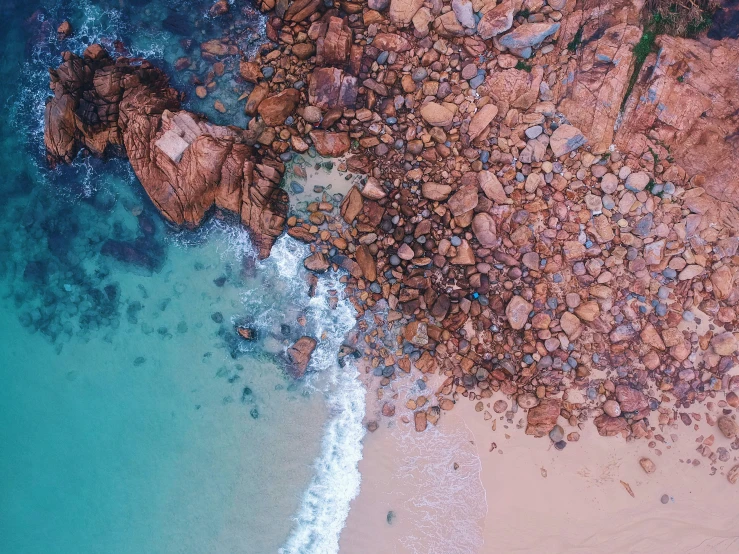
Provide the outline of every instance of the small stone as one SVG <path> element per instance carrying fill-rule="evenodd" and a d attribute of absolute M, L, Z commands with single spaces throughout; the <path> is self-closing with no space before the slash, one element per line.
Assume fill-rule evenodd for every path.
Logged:
<path fill-rule="evenodd" d="M 412 260 L 415 254 L 408 244 L 403 243 L 398 250 L 397 255 L 402 259 L 408 261 Z"/>
<path fill-rule="evenodd" d="M 732 484 L 736 484 L 739 479 L 739 464 L 731 468 L 727 473 L 727 477 L 728 481 Z"/>
<path fill-rule="evenodd" d="M 519 296 L 514 296 L 509 302 L 506 308 L 506 316 L 512 328 L 518 330 L 523 329 L 527 322 L 529 315 L 534 306 Z"/>
<path fill-rule="evenodd" d="M 539 404 L 539 399 L 534 395 L 530 393 L 525 393 L 518 395 L 516 400 L 519 406 L 524 409 L 531 409 Z"/>
<path fill-rule="evenodd" d="M 640 465 L 647 474 L 653 474 L 656 470 L 656 465 L 648 458 L 644 457 L 639 460 Z"/>
<path fill-rule="evenodd" d="M 559 425 L 555 425 L 549 433 L 549 436 L 552 441 L 556 443 L 564 439 L 564 432 L 563 428 Z"/>
<path fill-rule="evenodd" d="M 729 332 L 725 332 L 714 336 L 711 342 L 714 352 L 720 356 L 732 356 L 737 349 L 737 340 L 733 333 Z"/>
<path fill-rule="evenodd" d="M 549 145 L 553 152 L 554 156 L 558 158 L 586 144 L 587 140 L 580 130 L 573 126 L 569 125 L 562 125 L 555 130 L 550 138 L 550 143 Z"/>
<path fill-rule="evenodd" d="M 526 136 L 530 139 L 533 139 L 537 137 L 542 134 L 543 130 L 543 129 L 540 124 L 535 126 L 527 128 L 525 132 Z"/>
<path fill-rule="evenodd" d="M 734 439 L 739 433 L 739 425 L 737 425 L 736 421 L 728 416 L 724 415 L 719 417 L 717 421 L 717 425 L 724 436 L 730 439 Z"/>
<path fill-rule="evenodd" d="M 507 410 L 508 406 L 508 403 L 504 400 L 500 399 L 495 402 L 493 406 L 495 413 L 503 413 Z"/>
<path fill-rule="evenodd" d="M 611 417 L 616 417 L 620 416 L 622 412 L 621 407 L 617 401 L 613 400 L 607 400 L 603 405 L 603 409 L 606 414 Z"/>

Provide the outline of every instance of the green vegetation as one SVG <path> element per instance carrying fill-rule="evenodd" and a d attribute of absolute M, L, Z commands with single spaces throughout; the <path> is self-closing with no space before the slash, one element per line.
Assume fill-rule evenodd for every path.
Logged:
<path fill-rule="evenodd" d="M 532 68 L 532 66 L 528 64 L 526 64 L 523 60 L 519 60 L 516 65 L 514 69 L 523 70 L 527 72 L 531 72 Z"/>
<path fill-rule="evenodd" d="M 668 34 L 677 36 L 694 37 L 711 26 L 713 15 L 719 4 L 719 0 L 648 0 L 645 7 L 657 30 L 658 34 Z"/>
<path fill-rule="evenodd" d="M 574 54 L 582 43 L 583 26 L 581 25 L 578 29 L 572 41 L 568 42 L 567 49 Z"/>
<path fill-rule="evenodd" d="M 643 14 L 643 33 L 641 39 L 634 48 L 634 68 L 621 106 L 623 110 L 635 84 L 644 63 L 649 54 L 656 51 L 656 39 L 658 35 L 665 34 L 689 37 L 694 37 L 711 26 L 713 14 L 719 5 L 718 0 L 647 0 Z M 685 76 L 679 76 L 678 81 L 683 82 Z"/>
<path fill-rule="evenodd" d="M 531 13 L 529 9 L 523 8 L 525 9 L 523 9 L 516 13 L 516 17 L 522 17 L 526 19 L 530 16 Z"/>
<path fill-rule="evenodd" d="M 621 106 L 622 111 L 625 107 L 626 103 L 633 89 L 644 62 L 649 54 L 656 50 L 655 43 L 657 33 L 652 29 L 645 26 L 641 39 L 634 48 L 634 69 L 630 78 Z"/>

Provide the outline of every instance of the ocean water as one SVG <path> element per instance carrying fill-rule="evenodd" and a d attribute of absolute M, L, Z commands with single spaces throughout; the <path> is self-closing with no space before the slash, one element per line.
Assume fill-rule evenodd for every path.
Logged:
<path fill-rule="evenodd" d="M 191 37 L 197 41 L 220 35 L 219 23 L 204 17 L 210 2 L 49 2 L 6 0 L 0 27 L 0 123 L 4 132 L 0 136 L 0 330 L 0 552 L 25 553 L 330 553 L 338 551 L 338 537 L 358 488 L 365 392 L 351 364 L 340 368 L 335 354 L 355 322 L 353 308 L 343 297 L 342 274 L 321 275 L 313 297 L 302 264 L 306 247 L 283 235 L 267 261 L 257 262 L 247 234 L 234 222 L 214 219 L 197 231 L 181 231 L 165 226 L 125 161 L 78 159 L 72 167 L 47 168 L 43 158 L 43 108 L 48 89 L 46 68 L 58 64 L 61 49 L 81 50 L 91 42 L 122 40 L 132 54 L 145 55 L 171 72 L 173 61 L 185 53 L 179 39 Z M 303 333 L 320 339 L 306 378 L 296 383 L 284 373 L 284 349 Z M 214 95 L 187 105 L 219 122 L 239 123 L 232 84 L 226 76 Z M 243 35 L 245 52 L 259 44 L 263 22 L 255 13 Z M 71 20 L 76 36 L 62 45 L 55 40 L 55 28 L 63 18 Z M 235 334 L 235 324 L 246 324 L 257 330 L 257 341 L 245 342 Z M 233 113 L 221 115 L 211 109 L 218 93 Z M 186 77 L 172 73 L 174 82 L 185 91 L 193 85 Z"/>

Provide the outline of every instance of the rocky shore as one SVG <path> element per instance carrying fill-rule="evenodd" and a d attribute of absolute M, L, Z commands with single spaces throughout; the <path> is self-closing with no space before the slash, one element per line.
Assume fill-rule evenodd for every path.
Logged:
<path fill-rule="evenodd" d="M 46 143 L 51 161 L 70 161 L 81 147 L 96 155 L 125 152 L 147 192 L 166 218 L 176 224 L 197 225 L 211 206 L 239 213 L 265 256 L 285 225 L 291 236 L 312 246 L 304 265 L 317 274 L 333 266 L 347 271 L 347 291 L 360 316 L 360 333 L 340 354 L 363 356 L 376 381 L 381 417 L 396 417 L 391 384 L 398 379 L 442 383 L 406 403 L 419 433 L 462 400 L 475 401 L 477 411 L 510 419 L 526 410 L 526 434 L 550 438 L 558 450 L 577 440 L 584 425 L 595 425 L 600 435 L 644 438 L 657 446 L 678 423 L 689 427 L 705 418 L 718 432 L 699 444 L 700 454 L 714 464 L 731 461 L 730 449 L 739 449 L 735 408 L 739 407 L 737 357 L 739 187 L 735 178 L 739 42 L 716 31 L 697 39 L 660 36 L 640 64 L 636 58 L 644 42 L 641 3 L 584 1 L 384 0 L 341 2 L 266 0 L 259 7 L 268 15 L 266 43 L 253 60 L 245 58 L 229 35 L 205 43 L 175 64 L 178 71 L 194 71 L 198 55 L 213 69 L 192 76 L 198 96 L 205 99 L 228 70 L 237 75 L 246 114 L 252 117 L 247 128 L 219 127 L 181 109 L 181 96 L 170 88 L 163 73 L 146 62 L 111 57 L 93 46 L 80 58 L 70 53 L 50 76 L 54 97 L 47 106 Z M 309 216 L 290 215 L 280 180 L 296 153 L 340 158 L 339 168 L 362 178 L 339 202 L 329 196 L 308 206 Z M 238 9 L 221 0 L 210 15 L 238 19 Z"/>

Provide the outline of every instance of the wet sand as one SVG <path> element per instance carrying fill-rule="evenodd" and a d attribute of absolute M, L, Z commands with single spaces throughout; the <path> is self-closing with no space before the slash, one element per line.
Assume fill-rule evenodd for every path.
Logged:
<path fill-rule="evenodd" d="M 557 554 L 586 553 L 692 553 L 739 552 L 739 505 L 736 488 L 727 481 L 725 472 L 737 463 L 736 451 L 731 451 L 731 462 L 715 464 L 719 471 L 711 475 L 710 462 L 696 453 L 696 437 L 715 434 L 714 452 L 719 445 L 730 449 L 729 441 L 703 421 L 699 430 L 683 427 L 662 433 L 669 443 L 672 432 L 678 437 L 676 443 L 659 445 L 661 457 L 646 442 L 600 437 L 591 421 L 586 423 L 579 442 L 569 443 L 563 451 L 556 451 L 549 440 L 530 437 L 515 426 L 526 415 L 518 413 L 510 425 L 490 408 L 495 398 L 486 401 L 485 409 L 495 416 L 497 430 L 465 399 L 443 415 L 437 428 L 420 434 L 398 419 L 394 424 L 382 417 L 380 429 L 365 438 L 361 492 L 354 502 L 341 539 L 341 553 L 373 552 L 399 554 L 422 552 L 537 553 Z M 433 511 L 417 501 L 420 491 L 441 486 L 439 501 L 456 488 L 456 493 L 446 497 L 447 508 Z M 416 471 L 410 471 L 399 463 L 424 440 L 416 438 L 428 434 L 428 445 Z M 658 466 L 656 472 L 648 476 L 638 463 L 646 455 Z M 431 460 L 440 459 L 442 466 L 426 472 Z M 471 548 L 479 532 L 485 544 Z M 461 460 L 459 470 L 449 469 L 452 460 Z M 395 519 L 388 525 L 387 511 L 395 510 Z M 664 493 L 670 497 L 666 505 L 660 501 Z M 629 485 L 635 496 L 629 494 L 621 481 Z M 463 504 L 470 509 L 459 519 Z M 697 459 L 701 462 L 697 467 L 686 461 Z M 469 517 L 473 510 L 481 519 Z M 482 505 L 475 502 L 482 493 Z M 464 543 L 464 535 L 474 540 Z"/>

